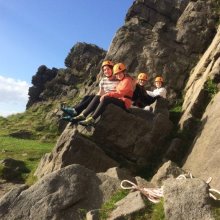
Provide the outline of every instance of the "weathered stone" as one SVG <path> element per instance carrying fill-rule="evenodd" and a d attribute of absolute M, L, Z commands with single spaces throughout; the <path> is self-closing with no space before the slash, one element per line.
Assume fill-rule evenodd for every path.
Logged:
<path fill-rule="evenodd" d="M 39 178 L 49 173 L 71 164 L 80 164 L 96 172 L 102 172 L 107 170 L 108 168 L 117 166 L 119 164 L 107 156 L 95 143 L 79 134 L 77 130 L 73 128 L 69 125 L 60 137 L 52 153 L 46 155 L 42 158 L 40 163 L 35 173 Z"/>
<path fill-rule="evenodd" d="M 219 140 L 220 132 L 220 125 L 219 120 L 220 114 L 219 109 L 220 97 L 220 93 L 219 91 L 212 101 L 208 106 L 205 113 L 202 118 L 201 122 L 202 122 L 200 134 L 199 132 L 190 150 L 190 152 L 184 164 L 183 169 L 190 171 L 194 175 L 199 177 L 206 181 L 210 176 L 214 178 L 210 184 L 214 188 L 220 189 L 220 172 L 219 168 L 220 154 L 219 150 L 220 138 Z"/>
<path fill-rule="evenodd" d="M 17 190 L 13 190 L 5 195 L 0 201 L 0 218 L 4 220 L 8 219 L 12 220 L 19 219 L 28 220 L 33 219 L 48 219 L 67 220 L 71 219 L 78 220 L 82 219 L 80 210 L 91 210 L 100 208 L 102 203 L 106 201 L 119 187 L 119 181 L 104 174 L 95 175 L 95 173 L 79 165 L 71 165 L 54 172 L 44 177 L 34 185 L 27 189 L 21 187 Z"/>
<path fill-rule="evenodd" d="M 122 60 L 126 63 L 129 72 L 136 73 L 142 70 L 150 73 L 149 81 L 152 83 L 156 75 L 163 75 L 168 89 L 169 101 L 174 101 L 178 94 L 183 88 L 191 70 L 198 60 L 201 53 L 207 48 L 215 33 L 215 16 L 209 1 L 169 0 L 158 1 L 150 0 L 138 0 L 133 3 L 126 16 L 125 24 L 116 33 L 106 57 L 117 61 Z"/>
<path fill-rule="evenodd" d="M 210 201 L 208 188 L 210 187 L 206 183 L 201 180 L 197 179 L 190 179 L 178 180 L 170 179 L 164 182 L 164 203 L 165 215 L 166 219 L 172 220 L 183 219 L 187 219 L 213 220 L 211 213 Z"/>
<path fill-rule="evenodd" d="M 184 173 L 186 173 L 174 163 L 171 161 L 167 161 L 169 162 L 164 163 L 158 170 L 156 174 L 155 174 L 151 180 L 151 184 L 152 183 L 155 185 L 159 186 L 163 185 L 163 182 L 168 179 L 171 178 L 175 178 Z"/>
<path fill-rule="evenodd" d="M 99 210 L 93 210 L 89 211 L 86 215 L 86 220 L 100 220 L 99 215 Z"/>
<path fill-rule="evenodd" d="M 30 171 L 26 166 L 24 162 L 25 161 L 17 160 L 16 160 L 12 158 L 7 158 L 5 159 L 0 161 L 1 169 L 1 177 L 6 180 L 8 181 L 15 182 L 23 182 L 22 173 L 29 173 Z"/>
<path fill-rule="evenodd" d="M 211 100 L 211 94 L 209 94 L 209 102 L 205 102 L 201 94 L 206 87 L 207 81 L 212 78 L 214 83 L 219 83 L 220 59 L 220 28 L 218 31 L 210 46 L 204 54 L 192 73 L 187 84 L 185 89 L 186 93 L 183 105 L 183 114 L 180 120 L 180 127 L 185 130 L 189 131 L 189 138 L 194 139 L 191 147 L 188 152 L 189 155 L 185 159 L 183 168 L 190 171 L 194 175 L 206 180 L 210 176 L 214 177 L 211 185 L 215 188 L 220 188 L 220 175 L 218 165 L 220 158 L 220 154 L 218 149 L 219 143 L 219 108 L 220 96 L 219 91 Z"/>
<path fill-rule="evenodd" d="M 113 178 L 115 178 L 121 180 L 121 181 L 126 179 L 131 181 L 135 181 L 135 179 L 132 175 L 130 171 L 126 169 L 115 167 L 109 169 L 104 173 L 107 175 Z"/>
<path fill-rule="evenodd" d="M 9 134 L 9 136 L 21 139 L 32 139 L 33 137 L 33 132 L 26 130 L 18 130 L 20 131 L 16 131 Z"/>
<path fill-rule="evenodd" d="M 171 142 L 169 147 L 168 148 L 164 157 L 165 160 L 170 160 L 176 163 L 180 163 L 182 160 L 186 152 L 186 150 L 183 143 L 182 139 L 178 138 L 174 138 Z"/>
<path fill-rule="evenodd" d="M 123 199 L 116 203 L 116 209 L 112 211 L 108 220 L 116 220 L 121 219 L 127 217 L 127 218 L 132 216 L 132 215 L 141 211 L 145 208 L 145 204 L 141 196 L 141 193 L 139 192 L 133 192 L 131 193 L 130 193 Z"/>

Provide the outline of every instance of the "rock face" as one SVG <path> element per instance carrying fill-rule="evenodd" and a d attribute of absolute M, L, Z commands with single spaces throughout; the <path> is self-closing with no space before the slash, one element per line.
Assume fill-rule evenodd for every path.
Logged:
<path fill-rule="evenodd" d="M 94 130 L 90 135 L 89 139 L 84 137 L 78 133 L 80 126 L 72 127 L 70 125 L 66 128 L 58 141 L 56 146 L 52 153 L 43 157 L 39 166 L 35 174 L 39 177 L 68 165 L 78 163 L 97 172 L 105 171 L 109 168 L 119 165 L 126 167 L 134 171 L 156 162 L 155 155 L 159 158 L 161 157 L 166 149 L 164 143 L 172 128 L 172 123 L 167 116 L 160 113 L 157 114 L 139 109 L 134 109 L 129 113 L 113 105 L 109 105 L 106 109 L 101 118 L 97 123 Z M 138 113 L 142 111 L 142 115 Z"/>
<path fill-rule="evenodd" d="M 167 161 L 169 162 L 164 163 L 158 170 L 156 174 L 155 174 L 151 180 L 151 184 L 152 183 L 159 186 L 163 185 L 163 182 L 168 179 L 172 177 L 173 178 L 175 178 L 182 174 L 184 174 L 184 171 L 179 168 L 176 164 L 171 161 Z"/>
<path fill-rule="evenodd" d="M 33 86 L 29 88 L 29 100 L 27 104 L 27 108 L 38 102 L 42 101 L 46 101 L 50 98 L 55 99 L 60 99 L 64 96 L 73 99 L 76 94 L 80 92 L 82 96 L 85 93 L 94 82 L 96 80 L 96 76 L 100 70 L 101 63 L 107 52 L 97 46 L 92 44 L 81 43 L 77 43 L 71 50 L 65 60 L 66 69 L 60 69 L 52 68 L 52 70 L 48 69 L 45 65 L 40 66 L 36 74 L 32 78 L 32 82 Z M 80 91 L 76 88 L 76 84 L 84 83 Z M 93 85 L 96 86 L 96 83 Z"/>
<path fill-rule="evenodd" d="M 35 175 L 39 177 L 39 178 L 53 171 L 61 169 L 61 168 L 71 164 L 80 164 L 96 172 L 104 172 L 109 168 L 117 166 L 118 164 L 117 162 L 107 156 L 96 144 L 79 134 L 78 131 L 69 125 L 63 133 L 59 139 L 53 151 L 49 154 L 47 154 L 42 158 L 37 170 L 36 169 Z"/>
<path fill-rule="evenodd" d="M 207 108 L 206 111 L 201 120 L 202 120 L 201 130 L 194 142 L 192 146 L 191 151 L 184 164 L 183 168 L 193 173 L 193 175 L 197 176 L 206 180 L 211 176 L 213 179 L 210 185 L 215 188 L 220 189 L 220 169 L 219 171 L 220 152 L 219 148 L 220 142 L 219 136 L 220 126 L 219 119 L 220 115 L 219 110 L 220 96 L 219 92 L 214 98 Z"/>
<path fill-rule="evenodd" d="M 126 15 L 125 24 L 118 30 L 107 54 L 107 57 L 117 61 L 125 62 L 128 67 L 128 71 L 136 74 L 142 71 L 148 71 L 151 80 L 157 75 L 163 75 L 169 88 L 169 97 L 173 97 L 184 88 L 184 84 L 188 77 L 188 74 L 198 60 L 200 54 L 207 48 L 215 33 L 214 21 L 215 19 L 213 12 L 211 3 L 207 1 L 171 0 L 156 1 L 154 0 L 136 0 Z"/>
<path fill-rule="evenodd" d="M 206 50 L 216 32 L 215 25 L 216 17 L 214 7 L 212 1 L 201 0 L 197 1 L 181 0 L 135 0 L 128 12 L 125 19 L 125 23 L 117 32 L 106 55 L 106 51 L 93 44 L 79 43 L 73 46 L 65 61 L 66 69 L 49 69 L 45 66 L 39 67 L 38 71 L 32 80 L 33 85 L 29 90 L 29 100 L 27 106 L 28 108 L 37 102 L 46 100 L 65 97 L 73 99 L 76 94 L 84 95 L 94 91 L 97 85 L 96 77 L 100 70 L 101 63 L 103 59 L 110 59 L 116 62 L 124 62 L 128 68 L 128 72 L 135 76 L 140 72 L 148 72 L 151 84 L 153 79 L 156 75 L 162 75 L 165 79 L 169 92 L 170 101 L 171 103 L 184 87 L 190 71 L 198 60 L 200 55 Z M 83 85 L 80 89 L 75 87 L 78 83 Z"/>
<path fill-rule="evenodd" d="M 35 103 L 41 101 L 40 95 L 45 89 L 46 83 L 50 81 L 56 77 L 58 70 L 59 69 L 53 68 L 52 70 L 48 68 L 44 65 L 43 65 L 39 67 L 37 73 L 32 78 L 32 82 L 33 86 L 29 88 L 29 93 L 28 91 L 29 99 L 27 105 L 27 109 Z"/>
<path fill-rule="evenodd" d="M 204 182 L 198 179 L 194 179 L 178 180 L 170 179 L 164 182 L 164 203 L 165 215 L 166 219 L 172 220 L 183 219 L 193 219 L 210 220 L 214 219 L 211 214 L 210 200 L 208 190 L 208 185 Z"/>
<path fill-rule="evenodd" d="M 101 204 L 109 198 L 119 187 L 119 181 L 104 174 L 97 174 L 79 165 L 71 165 L 44 177 L 34 185 L 27 189 L 23 186 L 11 191 L 0 200 L 0 218 L 3 220 L 11 220 L 20 219 L 24 220 L 47 219 L 67 220 L 71 219 L 78 220 L 82 219 L 83 210 L 90 210 L 100 208 Z"/>
<path fill-rule="evenodd" d="M 220 159 L 219 144 L 219 126 L 220 128 L 219 119 L 219 109 L 220 94 L 216 89 L 217 94 L 210 93 L 210 89 L 208 86 L 208 82 L 212 81 L 213 84 L 219 85 L 220 81 L 220 28 L 212 43 L 195 68 L 190 77 L 185 89 L 186 93 L 183 105 L 183 114 L 180 121 L 180 125 L 183 129 L 187 129 L 193 131 L 200 120 L 199 129 L 195 135 L 195 139 L 191 147 L 188 158 L 187 157 L 183 168 L 191 171 L 193 175 L 201 177 L 205 180 L 210 176 L 214 177 L 211 185 L 220 189 L 220 174 L 217 163 Z M 211 99 L 212 95 L 215 97 Z"/>
<path fill-rule="evenodd" d="M 128 196 L 116 203 L 116 207 L 114 211 L 113 211 L 108 219 L 110 220 L 125 219 L 130 217 L 131 220 L 133 215 L 145 209 L 145 204 L 140 192 L 133 192 L 129 194 L 128 195 Z"/>

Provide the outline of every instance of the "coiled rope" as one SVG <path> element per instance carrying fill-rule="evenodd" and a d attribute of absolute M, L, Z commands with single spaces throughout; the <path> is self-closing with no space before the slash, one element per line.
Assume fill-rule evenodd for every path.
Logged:
<path fill-rule="evenodd" d="M 129 189 L 136 190 L 140 191 L 143 195 L 147 197 L 148 200 L 154 203 L 158 203 L 163 196 L 163 186 L 159 188 L 148 188 L 140 187 L 134 183 L 128 180 L 123 180 L 120 185 L 122 189 Z M 210 188 L 209 191 L 209 196 L 215 200 L 220 200 L 220 191 L 216 190 L 217 189 Z M 176 179 L 180 179 L 179 180 L 188 178 L 192 179 L 193 177 L 191 173 L 187 173 L 189 174 L 183 174 L 179 175 Z M 206 182 L 208 184 L 211 182 L 212 178 L 210 176 Z M 127 185 L 129 184 L 130 186 L 124 186 L 125 182 Z"/>
<path fill-rule="evenodd" d="M 161 188 L 142 188 L 138 186 L 134 183 L 128 180 L 123 180 L 120 185 L 122 189 L 131 189 L 140 191 L 140 192 L 148 198 L 148 200 L 154 203 L 156 203 L 160 202 L 161 197 L 163 197 L 163 190 L 162 186 Z M 122 184 L 127 183 L 131 185 L 132 186 L 125 186 Z"/>

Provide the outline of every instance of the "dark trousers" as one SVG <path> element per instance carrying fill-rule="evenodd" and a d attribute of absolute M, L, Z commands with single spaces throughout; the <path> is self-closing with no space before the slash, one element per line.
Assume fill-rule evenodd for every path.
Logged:
<path fill-rule="evenodd" d="M 138 107 L 140 108 L 144 108 L 146 106 L 150 105 L 156 101 L 160 96 L 152 97 L 148 95 L 147 96 L 140 98 L 134 101 L 133 105 Z"/>
<path fill-rule="evenodd" d="M 113 104 L 125 110 L 126 110 L 125 104 L 122 100 L 115 98 L 107 96 L 105 96 L 103 100 L 100 102 L 95 111 L 92 115 L 93 118 L 96 119 L 105 111 L 107 105 L 108 106 L 109 104 Z"/>
<path fill-rule="evenodd" d="M 86 118 L 90 113 L 95 111 L 100 102 L 100 97 L 102 96 L 95 95 L 91 101 L 90 102 L 86 109 L 83 111 L 83 114 Z"/>
<path fill-rule="evenodd" d="M 85 96 L 79 104 L 78 104 L 74 107 L 78 115 L 79 114 L 83 111 L 83 110 L 87 108 L 87 107 L 93 99 L 95 96 L 96 95 L 88 95 L 90 96 Z"/>

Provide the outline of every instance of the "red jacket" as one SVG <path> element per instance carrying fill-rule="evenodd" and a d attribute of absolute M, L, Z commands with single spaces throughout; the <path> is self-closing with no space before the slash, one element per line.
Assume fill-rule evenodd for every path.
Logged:
<path fill-rule="evenodd" d="M 114 92 L 110 92 L 105 94 L 104 96 L 108 96 L 120 99 L 121 100 L 125 103 L 126 108 L 130 108 L 131 104 L 132 104 L 132 100 L 131 99 L 133 95 L 134 87 L 134 83 L 132 78 L 128 76 L 125 76 L 119 83 L 116 88 L 116 91 Z"/>

